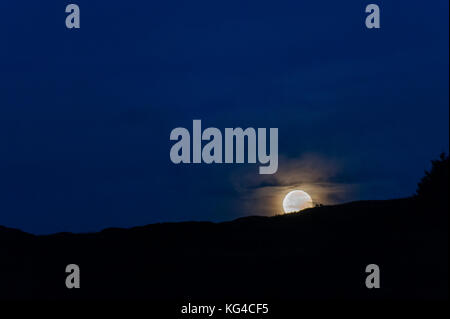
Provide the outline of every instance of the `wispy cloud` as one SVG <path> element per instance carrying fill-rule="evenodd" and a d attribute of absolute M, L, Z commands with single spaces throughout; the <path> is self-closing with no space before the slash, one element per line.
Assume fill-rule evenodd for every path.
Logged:
<path fill-rule="evenodd" d="M 253 214 L 273 215 L 282 212 L 282 201 L 285 195 L 290 191 L 294 189 L 300 189 L 305 191 L 310 194 L 315 203 L 328 204 L 334 204 L 348 200 L 356 186 L 339 182 L 340 165 L 337 160 L 328 159 L 316 154 L 305 154 L 298 158 L 293 158 L 281 157 L 279 169 L 277 173 L 273 175 L 241 174 L 234 176 L 232 180 L 236 191 L 240 193 L 243 207 L 246 212 Z"/>

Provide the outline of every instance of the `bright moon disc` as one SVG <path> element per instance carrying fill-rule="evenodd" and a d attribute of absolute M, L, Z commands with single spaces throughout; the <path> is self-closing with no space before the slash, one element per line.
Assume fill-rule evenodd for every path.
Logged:
<path fill-rule="evenodd" d="M 289 192 L 286 196 L 283 201 L 283 208 L 285 213 L 288 213 L 297 212 L 307 208 L 313 207 L 313 202 L 311 197 L 306 192 L 299 190 L 296 190 Z"/>

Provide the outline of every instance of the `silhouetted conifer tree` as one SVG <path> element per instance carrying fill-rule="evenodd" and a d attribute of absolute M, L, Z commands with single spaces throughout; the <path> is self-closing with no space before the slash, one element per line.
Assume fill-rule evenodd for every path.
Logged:
<path fill-rule="evenodd" d="M 449 179 L 449 156 L 442 152 L 440 159 L 432 161 L 432 167 L 430 171 L 425 171 L 425 175 L 418 184 L 418 188 L 416 192 L 417 197 L 422 200 L 427 201 L 428 204 L 448 207 Z"/>

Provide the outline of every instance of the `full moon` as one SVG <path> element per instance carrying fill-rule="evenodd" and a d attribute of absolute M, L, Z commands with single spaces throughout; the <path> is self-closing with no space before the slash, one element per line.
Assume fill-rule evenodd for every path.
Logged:
<path fill-rule="evenodd" d="M 312 199 L 309 194 L 301 190 L 296 190 L 289 192 L 285 197 L 283 201 L 283 208 L 285 213 L 288 213 L 297 212 L 307 208 L 313 207 L 313 203 Z"/>

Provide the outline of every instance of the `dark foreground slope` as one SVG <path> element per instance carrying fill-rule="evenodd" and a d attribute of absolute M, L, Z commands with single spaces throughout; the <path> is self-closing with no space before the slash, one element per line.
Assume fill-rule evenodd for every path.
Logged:
<path fill-rule="evenodd" d="M 177 300 L 236 300 L 249 298 L 254 301 L 311 298 L 448 298 L 448 217 L 447 208 L 410 198 L 390 201 L 366 201 L 334 206 L 319 207 L 295 214 L 273 217 L 251 217 L 224 223 L 188 223 L 158 224 L 130 229 L 110 229 L 91 234 L 59 234 L 48 236 L 36 236 L 0 227 L 0 298 L 145 298 Z M 81 267 L 81 289 L 68 290 L 65 286 L 65 266 L 74 263 Z M 365 266 L 374 263 L 381 267 L 381 289 L 368 290 L 365 286 Z"/>

